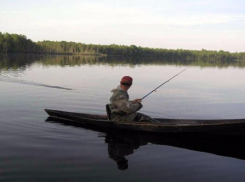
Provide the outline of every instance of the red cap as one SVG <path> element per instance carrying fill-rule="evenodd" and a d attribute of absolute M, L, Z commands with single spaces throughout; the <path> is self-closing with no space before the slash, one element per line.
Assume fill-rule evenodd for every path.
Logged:
<path fill-rule="evenodd" d="M 120 81 L 121 85 L 123 83 L 129 84 L 131 87 L 133 80 L 134 79 L 129 76 L 125 76 L 121 79 L 121 83 Z"/>

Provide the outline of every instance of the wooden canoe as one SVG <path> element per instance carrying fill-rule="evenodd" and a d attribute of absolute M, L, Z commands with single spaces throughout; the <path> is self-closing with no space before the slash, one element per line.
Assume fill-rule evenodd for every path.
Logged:
<path fill-rule="evenodd" d="M 245 136 L 245 119 L 216 120 L 198 120 L 176 119 L 166 119 L 154 118 L 161 123 L 137 122 L 117 122 L 109 120 L 106 115 L 96 115 L 70 112 L 54 110 L 45 109 L 49 116 L 66 120 L 70 122 L 80 123 L 108 129 L 111 130 L 124 130 L 141 132 L 162 133 L 203 133 L 234 136 Z"/>

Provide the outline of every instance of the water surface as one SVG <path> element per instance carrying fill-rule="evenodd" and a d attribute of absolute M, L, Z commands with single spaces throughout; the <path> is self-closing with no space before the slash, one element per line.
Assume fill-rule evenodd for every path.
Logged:
<path fill-rule="evenodd" d="M 169 118 L 202 119 L 222 119 L 245 118 L 245 79 L 245 73 L 243 63 L 206 63 L 195 61 L 183 63 L 179 60 L 153 60 L 144 58 L 99 57 L 20 55 L 15 54 L 10 56 L 0 56 L 0 155 L 0 180 L 5 181 L 90 181 L 123 181 L 127 180 L 134 181 L 157 181 L 161 180 L 172 181 L 244 181 L 245 168 L 244 155 L 238 152 L 239 148 L 243 141 L 237 141 L 237 145 L 229 142 L 233 150 L 224 149 L 227 153 L 222 152 L 222 141 L 214 141 L 209 147 L 207 141 L 197 139 L 191 143 L 191 139 L 171 138 L 164 138 L 159 141 L 142 135 L 133 136 L 121 134 L 108 133 L 87 128 L 68 125 L 58 121 L 47 121 L 47 115 L 44 111 L 45 108 L 96 114 L 105 114 L 105 105 L 108 101 L 111 94 L 110 90 L 117 87 L 122 76 L 129 75 L 135 79 L 133 85 L 129 92 L 131 99 L 140 98 L 171 77 L 187 67 L 187 70 L 153 93 L 148 97 L 144 99 L 142 112 L 153 117 Z M 221 150 L 213 149 L 218 143 Z M 202 148 L 198 147 L 198 143 L 202 143 Z"/>

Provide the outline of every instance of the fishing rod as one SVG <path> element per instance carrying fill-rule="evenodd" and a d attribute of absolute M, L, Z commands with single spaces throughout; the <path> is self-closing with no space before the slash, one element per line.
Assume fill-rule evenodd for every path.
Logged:
<path fill-rule="evenodd" d="M 177 76 L 186 70 L 188 68 L 186 68 L 174 76 L 170 78 L 170 79 L 166 81 L 156 88 L 142 98 L 140 99 L 142 100 L 152 93 L 153 92 L 155 91 L 162 86 Z"/>

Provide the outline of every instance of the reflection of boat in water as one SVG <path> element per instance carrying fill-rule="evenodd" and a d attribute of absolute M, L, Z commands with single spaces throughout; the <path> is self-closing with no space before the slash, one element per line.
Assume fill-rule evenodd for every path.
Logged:
<path fill-rule="evenodd" d="M 146 145 L 150 143 L 158 145 L 164 145 L 176 147 L 186 149 L 203 152 L 210 153 L 217 155 L 235 158 L 245 160 L 245 150 L 242 146 L 244 142 L 244 139 L 221 137 L 217 137 L 203 136 L 192 134 L 174 134 L 158 135 L 150 133 L 139 133 L 123 131 L 124 132 L 116 131 L 109 131 L 103 128 L 95 126 L 88 125 L 80 123 L 72 123 L 67 120 L 49 117 L 46 121 L 51 122 L 60 123 L 66 125 L 70 125 L 84 128 L 96 131 L 105 133 L 105 142 L 108 143 L 108 154 L 110 158 L 114 160 L 117 164 L 119 169 L 124 170 L 128 168 L 128 162 L 126 156 L 133 154 L 135 150 L 140 148 L 140 146 Z"/>
<path fill-rule="evenodd" d="M 245 119 L 220 120 L 194 120 L 172 119 L 166 119 L 154 118 L 159 121 L 159 123 L 139 122 L 116 122 L 109 120 L 106 115 L 96 115 L 77 113 L 61 111 L 51 110 L 44 110 L 52 117 L 60 118 L 68 120 L 71 122 L 76 122 L 96 126 L 110 130 L 124 130 L 137 132 L 156 133 L 174 133 L 176 134 L 181 133 L 210 134 L 208 135 L 214 134 L 218 135 L 239 136 L 245 136 Z"/>

